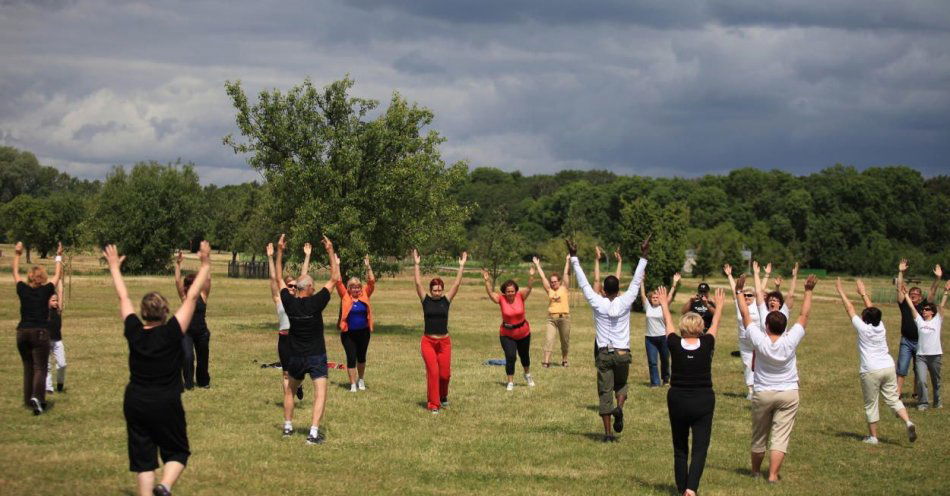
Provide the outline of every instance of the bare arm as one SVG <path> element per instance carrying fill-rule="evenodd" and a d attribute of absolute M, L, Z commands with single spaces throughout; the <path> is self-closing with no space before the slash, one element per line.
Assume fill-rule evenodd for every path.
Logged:
<path fill-rule="evenodd" d="M 564 269 L 562 274 L 561 283 L 563 285 L 567 288 L 569 288 L 570 266 L 570 255 L 566 255 L 565 264 Z M 543 274 L 542 277 L 543 279 Z"/>
<path fill-rule="evenodd" d="M 807 324 L 809 318 L 811 307 L 813 290 L 817 282 L 817 277 L 813 274 L 808 276 L 805 285 L 805 292 L 801 312 L 797 323 L 804 328 Z"/>
<path fill-rule="evenodd" d="M 941 302 L 938 308 L 938 312 L 942 314 L 944 308 L 948 300 L 948 296 L 950 296 L 950 279 L 945 283 L 944 292 L 942 296 Z"/>
<path fill-rule="evenodd" d="M 593 285 L 594 292 L 601 293 L 602 289 L 601 277 L 600 276 L 600 259 L 602 255 L 602 252 L 599 246 L 595 246 L 594 280 Z"/>
<path fill-rule="evenodd" d="M 662 286 L 656 289 L 656 290 L 663 313 L 666 330 L 667 335 L 675 333 L 676 329 L 669 309 L 668 296 L 666 288 Z"/>
<path fill-rule="evenodd" d="M 184 299 L 186 295 L 184 288 L 183 280 L 181 274 L 181 266 L 183 259 L 183 254 L 180 249 L 177 253 L 175 260 L 174 269 L 175 283 L 177 292 L 181 300 L 185 300 Z"/>
<path fill-rule="evenodd" d="M 48 281 L 54 285 L 58 285 L 62 277 L 63 266 L 62 262 L 63 248 L 61 241 L 57 248 L 57 256 L 55 264 L 55 271 L 53 277 Z"/>
<path fill-rule="evenodd" d="M 285 235 L 281 233 L 277 246 L 276 258 L 275 262 L 277 283 L 280 290 L 286 289 L 287 286 L 283 276 L 283 265 L 282 260 L 283 256 L 283 252 L 286 246 L 285 239 Z"/>
<path fill-rule="evenodd" d="M 103 256 L 107 261 L 117 295 L 119 299 L 120 307 L 120 314 L 123 321 L 130 315 L 134 313 L 134 309 L 121 273 L 121 264 L 125 258 L 124 256 L 119 256 L 117 249 L 115 245 L 107 245 L 104 249 Z"/>
<path fill-rule="evenodd" d="M 691 297 L 683 306 L 681 310 L 681 314 L 684 314 L 690 311 L 693 300 L 694 301 L 695 297 Z"/>
<path fill-rule="evenodd" d="M 420 300 L 424 300 L 425 294 L 424 288 L 422 284 L 419 263 L 420 265 L 421 258 L 418 253 L 416 249 L 412 249 L 412 253 L 414 264 L 414 281 L 417 293 Z"/>
<path fill-rule="evenodd" d="M 794 304 L 795 293 L 797 285 L 798 272 L 799 266 L 798 262 L 796 262 L 793 267 L 792 272 L 792 279 L 790 285 L 789 291 L 785 298 L 785 302 L 789 309 L 793 308 Z"/>
<path fill-rule="evenodd" d="M 210 244 L 206 241 L 202 241 L 199 250 L 199 257 L 201 264 L 200 269 L 175 315 L 181 329 L 182 333 L 186 332 L 194 313 L 197 299 L 201 293 L 202 289 L 210 275 L 211 268 L 210 257 Z"/>
<path fill-rule="evenodd" d="M 274 261 L 274 247 L 273 243 L 268 243 L 266 250 L 269 268 L 269 284 L 271 291 L 272 298 L 275 302 L 275 303 L 280 301 L 279 290 L 279 286 L 277 282 L 277 273 Z"/>
<path fill-rule="evenodd" d="M 542 281 L 542 285 L 547 292 L 551 292 L 551 287 L 545 275 L 541 266 L 539 258 L 535 256 L 532 260 L 532 262 L 537 271 Z M 562 279 L 562 285 L 563 283 L 563 277 Z"/>
<path fill-rule="evenodd" d="M 668 301 L 671 305 L 675 297 L 678 284 L 681 279 L 681 276 L 679 272 L 675 272 L 672 279 L 672 284 L 669 292 Z"/>
<path fill-rule="evenodd" d="M 937 291 L 939 286 L 942 281 L 943 272 L 941 267 L 938 263 L 933 270 L 935 277 L 928 294 L 928 301 L 935 301 Z"/>
<path fill-rule="evenodd" d="M 312 252 L 312 244 L 308 242 L 304 244 L 303 249 L 305 256 L 303 264 L 301 268 L 301 272 L 300 277 L 309 273 L 309 269 L 311 256 Z"/>
<path fill-rule="evenodd" d="M 454 299 L 460 287 L 462 280 L 464 271 L 464 267 L 467 261 L 467 251 L 464 250 L 459 260 L 459 268 L 454 282 L 446 296 L 450 302 Z M 418 264 L 416 265 L 417 283 L 417 290 L 421 292 L 421 285 L 418 281 Z"/>
<path fill-rule="evenodd" d="M 903 303 L 904 301 L 905 295 L 903 277 L 905 272 L 907 268 L 907 260 L 902 258 L 899 264 L 899 272 L 896 280 L 897 300 L 898 303 Z"/>
<path fill-rule="evenodd" d="M 647 298 L 645 291 L 645 285 L 641 285 L 640 288 L 639 293 L 640 291 L 640 298 L 642 303 L 646 308 L 646 305 L 650 304 L 649 300 Z"/>
<path fill-rule="evenodd" d="M 853 318 L 856 314 L 854 307 L 845 293 L 841 282 L 840 277 L 836 279 L 836 283 L 835 287 L 844 307 L 847 314 L 848 314 L 849 318 Z"/>
<path fill-rule="evenodd" d="M 755 292 L 756 303 L 760 306 L 764 304 L 764 297 L 762 281 L 760 279 L 760 269 L 759 265 L 757 261 L 753 261 L 754 288 Z"/>
<path fill-rule="evenodd" d="M 492 290 L 490 275 L 487 270 L 483 268 L 482 270 L 482 274 L 486 291 L 491 301 L 495 303 L 499 303 L 499 295 Z"/>
<path fill-rule="evenodd" d="M 15 252 L 14 257 L 12 261 L 12 272 L 15 283 L 19 283 L 23 281 L 19 273 L 19 265 L 20 257 L 23 252 L 23 246 L 22 242 L 17 242 L 15 246 Z"/>
<path fill-rule="evenodd" d="M 761 285 L 762 291 L 766 291 L 768 287 L 769 280 L 771 275 L 772 267 L 771 262 L 768 262 L 764 268 L 765 277 L 762 280 Z"/>
<path fill-rule="evenodd" d="M 740 298 L 745 298 L 741 295 L 744 293 L 744 288 L 746 280 L 746 276 L 742 275 L 735 283 L 734 298 L 735 296 L 737 310 L 739 314 L 739 318 L 744 328 L 747 328 L 753 323 L 748 309 L 748 305 L 744 303 L 744 299 L 740 300 Z"/>
<path fill-rule="evenodd" d="M 723 271 L 727 276 L 729 284 L 734 295 L 736 291 L 736 282 L 733 276 L 732 272 L 732 268 L 730 264 L 725 264 L 723 267 Z"/>
<path fill-rule="evenodd" d="M 59 304 L 57 311 L 59 314 L 63 314 L 65 303 L 64 296 L 63 283 L 62 279 L 56 283 L 56 293 L 58 298 Z"/>
<path fill-rule="evenodd" d="M 858 294 L 862 297 L 865 308 L 869 308 L 873 306 L 872 302 L 870 298 L 862 280 L 857 278 L 855 282 Z"/>
<path fill-rule="evenodd" d="M 622 258 L 619 249 L 614 252 L 615 257 L 617 260 L 617 264 L 615 272 L 615 277 L 617 277 L 618 281 L 621 279 L 622 273 Z"/>
<path fill-rule="evenodd" d="M 325 283 L 324 288 L 328 291 L 332 291 L 337 284 L 341 279 L 339 258 L 336 254 L 332 243 L 324 234 L 322 242 L 327 253 L 330 264 L 331 272 L 329 280 Z"/>
<path fill-rule="evenodd" d="M 521 289 L 520 291 L 522 295 L 522 299 L 526 300 L 531 293 L 532 289 L 535 279 L 535 267 L 530 265 L 529 270 L 529 278 L 526 287 Z"/>
<path fill-rule="evenodd" d="M 724 289 L 718 288 L 715 292 L 713 300 L 713 318 L 709 329 L 706 333 L 711 335 L 715 338 L 717 335 L 719 325 L 723 311 L 722 309 L 725 297 Z"/>

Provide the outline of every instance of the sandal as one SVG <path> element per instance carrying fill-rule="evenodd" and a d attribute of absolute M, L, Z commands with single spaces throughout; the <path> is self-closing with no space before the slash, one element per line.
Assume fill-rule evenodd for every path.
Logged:
<path fill-rule="evenodd" d="M 561 364 L 562 367 L 568 367 L 568 362 L 567 360 L 563 360 Z"/>
<path fill-rule="evenodd" d="M 545 368 L 550 368 L 550 363 L 548 362 L 542 362 L 542 366 Z"/>

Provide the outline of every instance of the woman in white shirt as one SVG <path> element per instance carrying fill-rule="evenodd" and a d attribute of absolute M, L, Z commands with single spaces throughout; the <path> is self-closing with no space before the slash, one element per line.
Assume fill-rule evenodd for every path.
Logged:
<path fill-rule="evenodd" d="M 753 371 L 754 355 L 754 349 L 750 340 L 739 309 L 740 304 L 746 305 L 753 321 L 760 322 L 759 309 L 756 303 L 756 297 L 751 288 L 743 290 L 741 295 L 736 292 L 737 282 L 733 277 L 731 265 L 725 264 L 723 268 L 735 297 L 737 320 L 737 338 L 740 356 L 744 367 L 744 377 L 747 388 L 747 394 L 746 399 L 751 401 L 753 393 L 754 377 Z M 744 288 L 746 275 L 741 275 L 740 279 Z"/>
<path fill-rule="evenodd" d="M 659 294 L 656 290 L 651 291 L 648 298 L 642 285 L 639 292 L 646 316 L 645 337 L 645 344 L 651 388 L 660 387 L 662 378 L 662 385 L 667 385 L 670 379 L 669 350 L 666 343 L 666 328 Z M 682 276 L 678 272 L 673 275 L 671 288 L 667 297 L 667 305 L 671 304 L 674 298 L 677 285 Z M 659 372 L 657 367 L 658 357 L 660 364 Z"/>
<path fill-rule="evenodd" d="M 945 290 L 939 307 L 930 301 L 922 305 L 920 312 L 913 305 L 909 305 L 918 329 L 918 344 L 916 354 L 917 376 L 919 393 L 918 398 L 918 410 L 928 410 L 929 402 L 927 387 L 927 375 L 924 370 L 929 372 L 933 386 L 933 404 L 935 408 L 942 408 L 942 403 L 940 395 L 942 350 L 940 336 L 942 324 L 942 315 L 940 310 L 946 303 L 948 294 Z"/>
<path fill-rule="evenodd" d="M 877 429 L 879 418 L 878 395 L 883 395 L 886 403 L 905 423 L 909 439 L 913 443 L 917 438 L 915 425 L 911 421 L 897 391 L 897 380 L 894 360 L 889 354 L 881 310 L 873 306 L 862 281 L 856 279 L 856 289 L 866 306 L 859 317 L 843 289 L 840 277 L 836 281 L 837 291 L 857 333 L 857 340 L 860 359 L 860 375 L 869 435 L 863 441 L 869 444 L 878 444 Z"/>
<path fill-rule="evenodd" d="M 768 483 L 779 482 L 779 471 L 784 460 L 799 404 L 796 350 L 804 335 L 811 307 L 812 293 L 818 278 L 811 274 L 805 284 L 805 294 L 801 312 L 796 324 L 786 330 L 787 318 L 779 311 L 769 312 L 765 317 L 765 327 L 752 320 L 746 305 L 737 305 L 755 351 L 754 389 L 752 401 L 752 428 L 751 463 L 754 476 L 759 476 L 766 449 L 770 449 Z M 744 281 L 737 281 L 736 296 L 744 290 Z M 759 280 L 756 276 L 756 292 L 760 293 Z"/>

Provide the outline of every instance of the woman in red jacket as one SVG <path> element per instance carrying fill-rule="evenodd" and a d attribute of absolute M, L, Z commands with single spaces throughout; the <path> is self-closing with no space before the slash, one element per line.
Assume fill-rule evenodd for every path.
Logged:
<path fill-rule="evenodd" d="M 370 303 L 370 297 L 374 292 L 376 280 L 371 267 L 368 255 L 364 259 L 367 273 L 367 283 L 365 288 L 360 279 L 355 277 L 350 278 L 345 285 L 339 280 L 336 284 L 337 291 L 341 299 L 340 315 L 338 326 L 341 332 L 340 337 L 346 355 L 348 376 L 350 381 L 350 392 L 355 392 L 366 389 L 364 378 L 366 363 L 367 350 L 373 328 L 373 321 Z"/>

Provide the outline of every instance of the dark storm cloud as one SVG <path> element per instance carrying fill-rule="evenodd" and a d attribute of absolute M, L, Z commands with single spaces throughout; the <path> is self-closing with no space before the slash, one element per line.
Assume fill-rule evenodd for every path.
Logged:
<path fill-rule="evenodd" d="M 32 150 L 46 161 L 87 177 L 102 177 L 113 164 L 147 160 L 196 162 L 204 182 L 237 182 L 259 178 L 220 141 L 234 130 L 234 112 L 223 90 L 223 81 L 241 79 L 249 96 L 264 88 L 289 88 L 309 76 L 320 86 L 349 73 L 357 82 L 354 93 L 387 101 L 394 90 L 436 112 L 434 127 L 446 137 L 443 158 L 534 173 L 566 168 L 604 168 L 626 173 L 694 176 L 749 165 L 806 173 L 840 161 L 862 167 L 901 162 L 931 174 L 946 172 L 950 145 L 950 4 L 944 1 L 888 2 L 881 0 L 803 1 L 583 2 L 566 1 L 500 2 L 401 1 L 123 2 L 102 0 L 29 2 L 0 0 L 0 143 Z"/>

